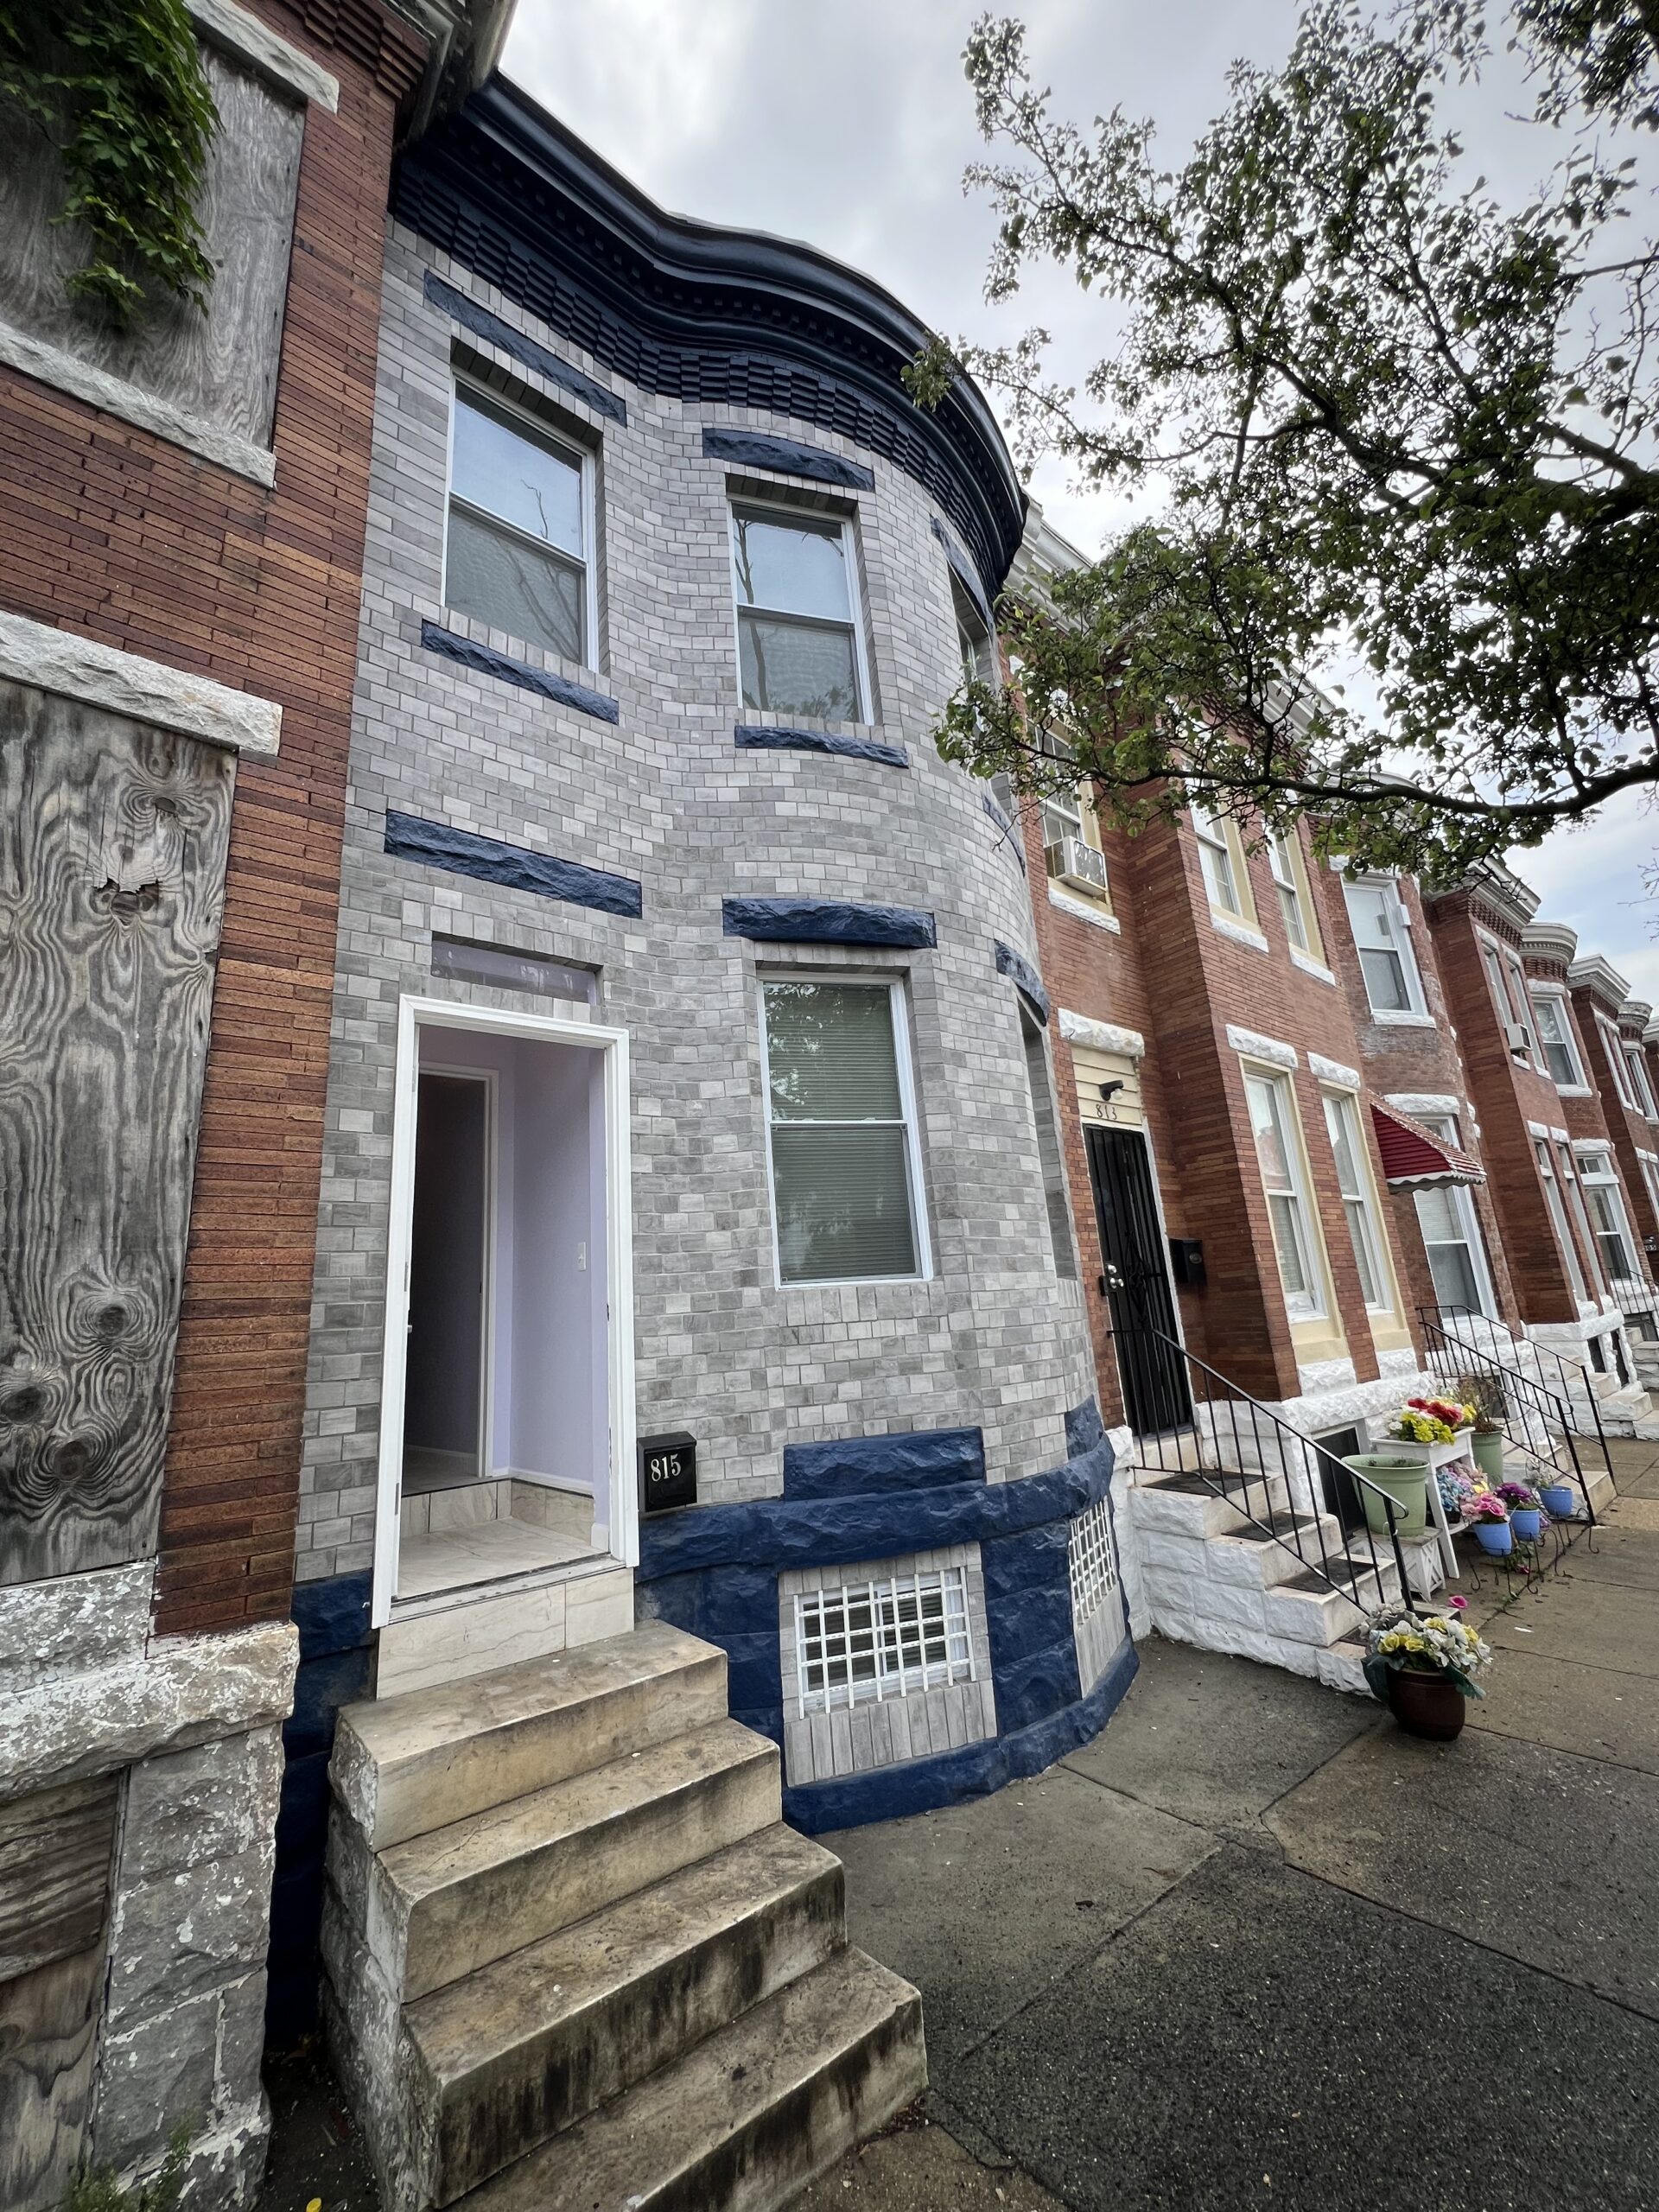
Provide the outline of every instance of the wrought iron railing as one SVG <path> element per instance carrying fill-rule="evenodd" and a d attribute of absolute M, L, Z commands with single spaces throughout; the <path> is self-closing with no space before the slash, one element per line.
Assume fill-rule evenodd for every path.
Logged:
<path fill-rule="evenodd" d="M 1596 1443 L 1611 1477 L 1611 1459 L 1587 1370 L 1579 1370 L 1579 1390 L 1591 1408 L 1594 1434 L 1577 1428 L 1572 1384 L 1560 1354 L 1518 1338 L 1503 1324 L 1465 1307 L 1419 1307 L 1427 1368 L 1438 1393 L 1479 1405 L 1497 1424 L 1507 1442 L 1549 1470 L 1554 1480 L 1578 1490 L 1590 1525 L 1596 1525 L 1595 1511 L 1579 1446 L 1580 1440 Z M 1528 1375 L 1522 1360 L 1536 1360 L 1537 1373 Z"/>
<path fill-rule="evenodd" d="M 1184 1480 L 1224 1501 L 1259 1535 L 1283 1547 L 1332 1590 L 1367 1611 L 1384 1601 L 1386 1567 L 1396 1570 L 1402 1601 L 1411 1608 L 1413 1596 L 1398 1529 L 1404 1511 L 1390 1494 L 1159 1329 L 1146 1324 L 1135 1329 L 1134 1353 L 1191 1402 L 1192 1426 L 1136 1438 L 1136 1458 L 1141 1468 L 1172 1481 Z M 1387 1532 L 1380 1551 L 1373 1516 Z M 1333 1521 L 1342 1532 L 1334 1541 L 1328 1533 Z"/>

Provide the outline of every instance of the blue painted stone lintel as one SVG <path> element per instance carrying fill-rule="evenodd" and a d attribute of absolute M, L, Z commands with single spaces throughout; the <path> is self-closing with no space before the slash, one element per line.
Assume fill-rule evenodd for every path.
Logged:
<path fill-rule="evenodd" d="M 911 763 L 905 747 L 840 734 L 777 726 L 741 724 L 734 726 L 734 744 L 740 748 L 797 750 L 869 760 L 906 770 Z"/>
<path fill-rule="evenodd" d="M 938 944 L 933 914 L 896 906 L 864 905 L 801 898 L 747 898 L 726 899 L 722 903 L 723 934 L 762 942 L 825 944 L 930 949 Z"/>
<path fill-rule="evenodd" d="M 637 918 L 642 912 L 642 893 L 638 881 L 391 810 L 387 810 L 385 844 L 386 853 L 462 875 L 613 914 Z"/>
<path fill-rule="evenodd" d="M 423 291 L 428 302 L 457 323 L 582 402 L 593 412 L 624 426 L 627 420 L 626 401 L 471 299 L 429 270 L 423 278 Z"/>
<path fill-rule="evenodd" d="M 1048 995 L 1036 970 L 1022 955 L 1000 940 L 994 940 L 995 968 L 1012 980 L 1031 1004 L 1033 1010 L 1046 1026 L 1048 1020 L 1051 1008 Z"/>
<path fill-rule="evenodd" d="M 822 448 L 741 428 L 710 426 L 702 430 L 703 456 L 871 492 L 875 488 L 874 473 L 867 467 Z"/>

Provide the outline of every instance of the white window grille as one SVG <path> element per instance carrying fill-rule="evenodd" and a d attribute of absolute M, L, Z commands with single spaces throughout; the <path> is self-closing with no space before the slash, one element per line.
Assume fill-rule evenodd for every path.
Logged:
<path fill-rule="evenodd" d="M 963 1569 L 957 1566 L 931 1572 L 914 1572 L 797 1594 L 796 1645 L 801 1710 L 811 1713 L 893 1700 L 976 1678 Z"/>
<path fill-rule="evenodd" d="M 1104 1496 L 1071 1522 L 1069 1540 L 1069 1567 L 1074 1622 L 1080 1628 L 1117 1592 L 1117 1579 L 1109 1506 Z"/>

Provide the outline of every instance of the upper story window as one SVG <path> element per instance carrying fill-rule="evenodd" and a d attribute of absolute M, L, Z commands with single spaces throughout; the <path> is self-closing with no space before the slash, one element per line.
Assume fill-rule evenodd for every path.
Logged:
<path fill-rule="evenodd" d="M 1548 1071 L 1559 1088 L 1574 1089 L 1586 1087 L 1573 1036 L 1571 1019 L 1564 998 L 1558 993 L 1534 990 L 1531 1000 L 1536 1034 Z"/>
<path fill-rule="evenodd" d="M 1640 1280 L 1640 1272 L 1611 1154 L 1604 1148 L 1580 1150 L 1578 1156 L 1578 1171 L 1588 1211 L 1591 1226 L 1605 1275 L 1612 1282 Z"/>
<path fill-rule="evenodd" d="M 1605 1057 L 1611 1072 L 1615 1087 L 1622 1103 L 1633 1111 L 1637 1109 L 1637 1099 L 1632 1090 L 1630 1072 L 1625 1060 L 1618 1032 L 1611 1022 L 1598 1014 L 1597 1023 Z"/>
<path fill-rule="evenodd" d="M 1639 1045 L 1624 1041 L 1622 1050 L 1637 1108 L 1649 1120 L 1659 1119 L 1659 1109 L 1656 1108 L 1654 1094 L 1649 1077 L 1643 1050 Z"/>
<path fill-rule="evenodd" d="M 1315 1236 L 1302 1166 L 1298 1122 L 1294 1096 L 1287 1079 L 1281 1074 L 1251 1071 L 1245 1076 L 1246 1096 L 1287 1314 L 1293 1321 L 1317 1318 L 1324 1310 Z"/>
<path fill-rule="evenodd" d="M 779 1281 L 784 1285 L 912 1279 L 929 1272 L 914 1102 L 900 984 L 889 979 L 803 978 L 763 982 L 760 995 Z"/>
<path fill-rule="evenodd" d="M 1535 1141 L 1535 1152 L 1549 1216 L 1566 1266 L 1569 1284 L 1576 1300 L 1585 1301 L 1587 1293 L 1583 1270 L 1569 1224 L 1552 1160 L 1550 1144 L 1540 1138 Z"/>
<path fill-rule="evenodd" d="M 849 525 L 836 517 L 779 506 L 734 504 L 731 511 L 731 539 L 743 704 L 753 710 L 849 722 L 867 719 L 862 644 L 855 614 L 854 561 Z"/>
<path fill-rule="evenodd" d="M 1190 811 L 1198 844 L 1199 858 L 1211 908 L 1239 919 L 1249 918 L 1244 900 L 1243 858 L 1235 826 L 1226 818 L 1210 814 L 1196 799 L 1190 803 Z"/>
<path fill-rule="evenodd" d="M 1268 833 L 1268 856 L 1288 943 L 1293 949 L 1316 957 L 1320 949 L 1312 912 L 1311 898 L 1302 867 L 1298 841 L 1294 833 L 1276 830 Z"/>
<path fill-rule="evenodd" d="M 1556 1142 L 1559 1179 L 1564 1188 L 1580 1241 L 1580 1249 L 1588 1260 L 1592 1294 L 1605 1289 L 1601 1277 L 1599 1248 L 1592 1237 L 1583 1191 L 1576 1172 L 1573 1152 L 1569 1145 Z"/>
<path fill-rule="evenodd" d="M 958 656 L 964 681 L 996 684 L 997 665 L 993 639 L 979 611 L 954 575 L 950 582 L 957 633 Z"/>
<path fill-rule="evenodd" d="M 1100 847 L 1098 822 L 1084 786 L 1078 783 L 1044 795 L 1039 804 L 1046 873 L 1073 888 L 1103 900 L 1108 893 L 1106 865 Z M 1045 729 L 1040 734 L 1041 749 L 1052 757 L 1067 760 L 1072 759 L 1072 747 Z"/>
<path fill-rule="evenodd" d="M 1523 972 L 1518 962 L 1490 940 L 1483 938 L 1478 940 L 1500 1025 L 1512 1057 L 1528 1065 L 1534 1043 L 1530 1016 L 1532 1011 Z"/>
<path fill-rule="evenodd" d="M 1370 1170 L 1355 1100 L 1350 1093 L 1323 1093 L 1324 1110 L 1364 1303 L 1371 1312 L 1391 1312 L 1393 1301 Z"/>
<path fill-rule="evenodd" d="M 463 382 L 455 385 L 443 598 L 447 606 L 573 663 L 591 664 L 591 506 L 590 462 L 523 415 Z"/>
<path fill-rule="evenodd" d="M 1486 1252 L 1474 1201 L 1466 1185 L 1418 1190 L 1414 1196 L 1437 1300 L 1444 1306 L 1496 1316 Z M 1424 1125 L 1434 1135 L 1460 1146 L 1462 1140 L 1457 1118 L 1450 1116 L 1423 1116 Z"/>
<path fill-rule="evenodd" d="M 1343 889 L 1371 1012 L 1378 1015 L 1422 1014 L 1426 1007 L 1421 982 L 1397 886 L 1392 879 L 1352 880 L 1344 877 Z"/>

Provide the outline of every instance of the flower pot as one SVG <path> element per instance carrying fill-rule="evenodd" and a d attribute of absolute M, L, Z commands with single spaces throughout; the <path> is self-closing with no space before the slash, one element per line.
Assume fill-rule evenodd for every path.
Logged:
<path fill-rule="evenodd" d="M 1491 1554 L 1507 1555 L 1513 1550 L 1514 1536 L 1510 1522 L 1479 1522 L 1474 1524 L 1477 1540 L 1482 1548 Z"/>
<path fill-rule="evenodd" d="M 1542 1484 L 1540 1493 L 1543 1505 L 1554 1519 L 1560 1520 L 1572 1517 L 1575 1510 L 1574 1493 L 1570 1484 Z"/>
<path fill-rule="evenodd" d="M 1511 1510 L 1510 1525 L 1516 1536 L 1527 1542 L 1537 1542 L 1542 1534 L 1542 1515 L 1536 1508 L 1516 1508 Z"/>
<path fill-rule="evenodd" d="M 1412 1446 L 1404 1445 L 1374 1452 L 1352 1455 L 1344 1461 L 1350 1469 L 1368 1479 L 1359 1486 L 1368 1526 L 1374 1534 L 1388 1533 L 1388 1511 L 1376 1492 L 1379 1489 L 1396 1502 L 1395 1529 L 1401 1536 L 1422 1535 L 1427 1527 L 1427 1447 L 1417 1447 L 1423 1456 L 1411 1456 Z"/>
<path fill-rule="evenodd" d="M 1470 1449 L 1475 1464 L 1494 1489 L 1502 1479 L 1504 1440 L 1500 1431 L 1484 1433 L 1478 1431 L 1471 1435 Z"/>
<path fill-rule="evenodd" d="M 1410 1669 L 1392 1670 L 1389 1676 L 1389 1705 L 1403 1732 L 1437 1742 L 1456 1738 L 1465 1726 L 1466 1700 L 1456 1684 L 1443 1674 Z"/>

